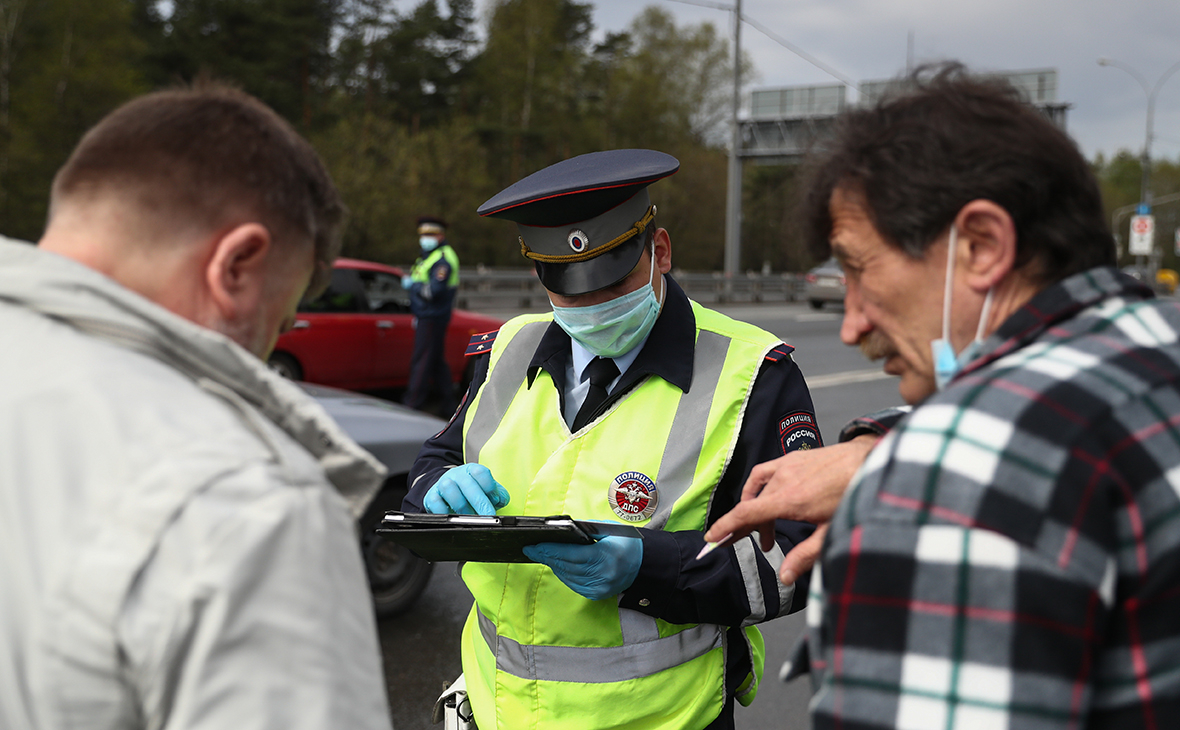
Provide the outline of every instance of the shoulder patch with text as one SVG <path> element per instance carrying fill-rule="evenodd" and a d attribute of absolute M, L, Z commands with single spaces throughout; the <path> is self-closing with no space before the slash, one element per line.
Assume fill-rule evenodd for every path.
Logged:
<path fill-rule="evenodd" d="M 813 413 L 803 411 L 798 411 L 782 416 L 779 420 L 780 443 L 784 454 L 796 450 L 804 450 L 821 447 L 822 443 Z"/>

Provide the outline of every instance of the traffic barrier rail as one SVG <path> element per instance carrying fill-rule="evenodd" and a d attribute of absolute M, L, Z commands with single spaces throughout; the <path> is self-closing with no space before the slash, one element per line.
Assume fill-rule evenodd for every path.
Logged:
<path fill-rule="evenodd" d="M 727 278 L 722 272 L 694 272 L 674 271 L 672 275 L 690 298 L 703 303 L 776 302 L 796 301 L 802 298 L 803 278 L 801 274 L 787 272 L 766 274 L 750 272 Z M 470 310 L 543 307 L 548 304 L 547 295 L 533 269 L 478 269 L 460 269 L 460 282 L 456 303 L 457 307 Z"/>

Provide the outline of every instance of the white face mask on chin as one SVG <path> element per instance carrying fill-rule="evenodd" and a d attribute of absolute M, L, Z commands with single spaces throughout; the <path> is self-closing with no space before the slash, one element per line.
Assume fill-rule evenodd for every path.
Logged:
<path fill-rule="evenodd" d="M 986 295 L 974 340 L 960 353 L 956 355 L 950 340 L 950 328 L 954 265 L 956 256 L 957 228 L 952 224 L 949 235 L 942 321 L 942 337 L 931 341 L 934 374 L 936 389 L 940 391 L 968 364 L 976 358 L 981 347 L 995 287 L 990 287 Z"/>

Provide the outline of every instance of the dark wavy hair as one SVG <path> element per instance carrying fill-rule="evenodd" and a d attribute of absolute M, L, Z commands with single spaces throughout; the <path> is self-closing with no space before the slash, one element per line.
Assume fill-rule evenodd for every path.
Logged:
<path fill-rule="evenodd" d="M 1016 267 L 1036 283 L 1050 283 L 1097 266 L 1115 265 L 1114 245 L 1106 224 L 1097 180 L 1072 139 L 1021 97 L 1018 91 L 1004 80 L 970 75 L 961 63 L 922 66 L 897 86 L 901 90 L 870 107 L 850 110 L 837 118 L 833 135 L 812 152 L 805 166 L 803 210 L 807 240 L 817 252 L 827 253 L 832 225 L 829 199 L 837 188 L 860 199 L 873 223 L 886 242 L 917 258 L 946 230 L 965 203 L 985 198 L 1003 207 L 1013 218 L 1017 235 Z"/>

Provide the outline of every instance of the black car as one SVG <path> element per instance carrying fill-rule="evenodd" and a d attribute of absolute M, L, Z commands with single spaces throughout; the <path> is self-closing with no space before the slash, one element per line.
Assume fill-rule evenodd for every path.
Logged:
<path fill-rule="evenodd" d="M 361 548 L 378 618 L 382 618 L 402 613 L 411 607 L 425 589 L 433 569 L 432 564 L 419 558 L 407 549 L 391 542 L 373 531 L 387 510 L 399 510 L 407 489 L 407 475 L 424 441 L 443 429 L 445 422 L 427 414 L 387 401 L 335 388 L 304 383 L 299 383 L 357 443 L 372 453 L 390 471 L 386 481 L 359 521 Z"/>

